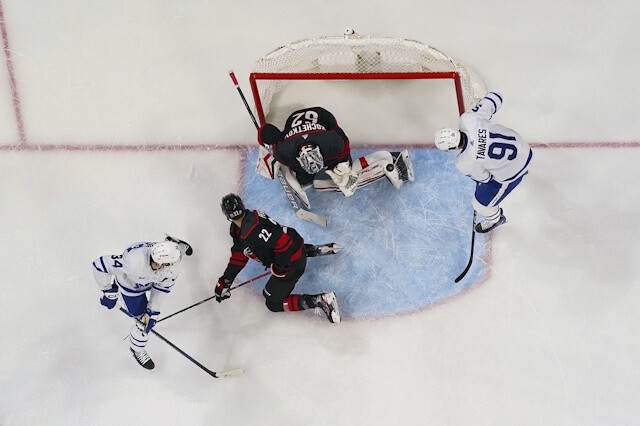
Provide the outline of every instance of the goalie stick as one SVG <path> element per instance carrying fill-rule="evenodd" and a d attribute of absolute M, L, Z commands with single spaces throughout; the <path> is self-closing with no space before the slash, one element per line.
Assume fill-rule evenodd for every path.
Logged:
<path fill-rule="evenodd" d="M 235 376 L 239 376 L 243 374 L 244 370 L 240 368 L 236 369 L 220 371 L 216 372 L 208 369 L 177 346 L 153 329 L 149 331 L 155 335 L 197 366 L 211 376 L 215 378 L 228 377 Z M 125 309 L 121 306 L 119 306 L 119 310 L 125 314 L 133 319 L 140 324 L 142 324 L 142 322 L 133 316 Z"/>
<path fill-rule="evenodd" d="M 312 222 L 324 227 L 327 227 L 327 219 L 302 207 L 296 199 L 303 202 L 305 202 L 288 183 L 281 170 L 277 170 L 277 176 L 290 203 L 296 215 L 300 218 L 307 221 Z M 245 107 L 251 118 L 257 130 L 260 128 L 252 112 L 240 87 L 233 70 L 229 70 L 229 75 L 239 94 L 243 102 Z"/>

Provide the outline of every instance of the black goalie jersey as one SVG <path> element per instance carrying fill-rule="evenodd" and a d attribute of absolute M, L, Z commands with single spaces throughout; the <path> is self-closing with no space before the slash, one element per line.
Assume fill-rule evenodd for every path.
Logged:
<path fill-rule="evenodd" d="M 301 146 L 309 144 L 318 146 L 323 157 L 325 167 L 332 169 L 339 163 L 347 161 L 351 163 L 349 140 L 343 130 L 339 127 L 335 118 L 329 111 L 320 107 L 313 107 L 299 110 L 292 113 L 287 120 L 283 131 L 284 139 L 273 146 L 274 156 L 276 160 L 285 165 L 298 174 L 306 174 L 297 160 Z"/>
<path fill-rule="evenodd" d="M 230 234 L 233 239 L 233 245 L 231 249 L 231 256 L 223 277 L 232 282 L 247 263 L 249 258 L 256 259 L 267 267 L 273 265 L 277 271 L 286 272 L 290 269 L 290 265 L 301 257 L 304 240 L 295 229 L 280 225 L 263 212 L 253 210 L 246 210 L 240 228 L 233 221 L 230 226 Z"/>

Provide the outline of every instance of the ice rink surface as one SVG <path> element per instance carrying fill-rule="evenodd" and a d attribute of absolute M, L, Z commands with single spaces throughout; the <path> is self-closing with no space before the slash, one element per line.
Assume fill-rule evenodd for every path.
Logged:
<path fill-rule="evenodd" d="M 253 424 L 374 425 L 629 425 L 640 424 L 640 275 L 635 265 L 640 255 L 636 222 L 640 219 L 640 137 L 635 119 L 640 91 L 636 76 L 640 60 L 640 5 L 632 1 L 448 2 L 299 2 L 115 1 L 109 2 L 0 0 L 0 24 L 4 46 L 0 76 L 0 256 L 3 273 L 0 301 L 0 425 Z M 380 83 L 303 86 L 281 101 L 283 111 L 302 105 L 321 105 L 335 113 L 358 153 L 394 146 L 411 148 L 417 181 L 395 190 L 381 180 L 346 200 L 337 194 L 309 194 L 313 205 L 330 220 L 326 231 L 294 218 L 277 184 L 254 174 L 255 130 L 226 72 L 233 68 L 248 96 L 248 75 L 254 60 L 279 46 L 306 37 L 341 34 L 347 26 L 365 34 L 411 38 L 430 44 L 471 66 L 506 102 L 493 120 L 518 130 L 534 146 L 535 160 L 525 181 L 502 203 L 509 222 L 488 237 L 478 236 L 474 269 L 459 287 L 446 285 L 467 261 L 472 183 L 455 174 L 453 158 L 433 149 L 433 131 L 457 123 L 456 107 L 448 86 Z M 333 258 L 311 259 L 299 290 L 335 289 L 346 317 L 337 326 L 312 313 L 274 314 L 266 309 L 260 293 L 264 280 L 237 290 L 225 303 L 207 302 L 157 325 L 158 331 L 211 370 L 245 368 L 243 377 L 215 380 L 152 335 L 147 349 L 158 366 L 152 373 L 139 367 L 128 352 L 129 318 L 101 307 L 90 264 L 98 255 L 118 253 L 134 241 L 162 239 L 165 232 L 189 240 L 196 253 L 183 261 L 177 285 L 161 307 L 164 316 L 210 296 L 229 256 L 228 223 L 219 211 L 220 198 L 231 191 L 244 194 L 246 203 L 301 231 L 310 242 L 344 241 L 345 251 Z M 243 276 L 245 280 L 263 271 L 254 264 Z"/>

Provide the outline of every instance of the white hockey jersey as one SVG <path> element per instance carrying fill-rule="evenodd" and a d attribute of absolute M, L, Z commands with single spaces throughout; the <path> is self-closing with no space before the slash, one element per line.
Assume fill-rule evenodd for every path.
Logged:
<path fill-rule="evenodd" d="M 117 284 L 121 293 L 127 296 L 134 297 L 142 294 L 150 290 L 148 302 L 149 310 L 160 311 L 160 306 L 163 299 L 171 290 L 174 285 L 178 274 L 177 265 L 165 266 L 157 270 L 151 269 L 151 252 L 154 242 L 141 242 L 131 245 L 122 254 L 101 256 L 93 262 L 93 270 L 94 276 L 101 290 L 111 289 L 112 283 Z"/>
<path fill-rule="evenodd" d="M 502 105 L 502 96 L 494 92 L 488 92 L 471 111 L 464 113 L 459 119 L 459 130 L 467 136 L 467 142 L 456 158 L 456 165 L 459 171 L 479 182 L 487 182 L 492 179 L 501 183 L 510 183 L 525 174 L 533 153 L 525 140 L 515 131 L 499 124 L 494 124 L 489 121 Z"/>

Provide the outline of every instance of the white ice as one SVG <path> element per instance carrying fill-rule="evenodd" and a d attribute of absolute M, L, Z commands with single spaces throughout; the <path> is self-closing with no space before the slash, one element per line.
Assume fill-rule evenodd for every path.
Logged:
<path fill-rule="evenodd" d="M 220 424 L 419 425 L 631 425 L 640 423 L 640 284 L 637 222 L 640 217 L 640 138 L 635 120 L 640 97 L 637 75 L 640 64 L 640 5 L 634 1 L 408 1 L 242 2 L 116 0 L 108 2 L 3 0 L 0 4 L 5 49 L 0 70 L 0 213 L 0 425 Z M 256 292 L 238 290 L 223 305 L 211 301 L 159 325 L 157 329 L 210 369 L 245 368 L 243 377 L 215 381 L 152 335 L 148 348 L 158 367 L 150 374 L 131 359 L 125 340 L 131 320 L 100 306 L 90 267 L 94 257 L 124 249 L 132 241 L 162 238 L 164 231 L 186 238 L 197 249 L 162 308 L 166 314 L 208 297 L 228 258 L 228 224 L 219 213 L 220 196 L 240 189 L 243 145 L 255 145 L 255 132 L 226 72 L 233 67 L 248 96 L 248 74 L 254 59 L 285 43 L 312 36 L 341 34 L 349 26 L 364 34 L 406 37 L 431 44 L 468 64 L 483 77 L 488 88 L 501 91 L 506 101 L 495 119 L 517 130 L 536 147 L 536 162 L 525 182 L 504 203 L 510 221 L 491 238 L 490 278 L 456 298 L 409 315 L 331 324 L 311 313 L 272 315 Z M 404 93 L 395 100 L 368 98 L 362 88 L 347 88 L 338 96 L 317 102 L 335 112 L 356 145 L 389 144 L 388 131 L 396 128 L 402 142 L 430 143 L 435 128 L 456 123 L 455 105 L 449 97 L 423 98 Z M 157 145 L 194 146 L 188 150 L 140 150 Z M 427 121 L 415 118 L 425 103 L 433 113 Z M 19 101 L 23 131 L 19 130 L 15 102 Z"/>

